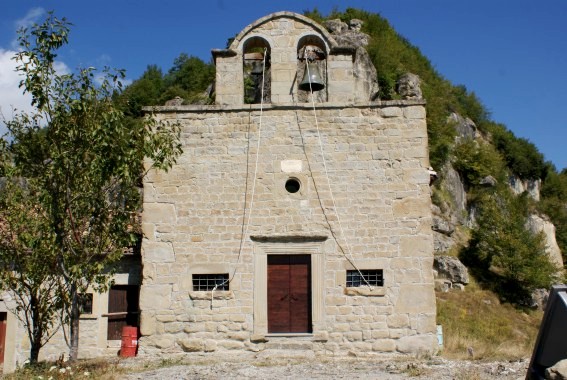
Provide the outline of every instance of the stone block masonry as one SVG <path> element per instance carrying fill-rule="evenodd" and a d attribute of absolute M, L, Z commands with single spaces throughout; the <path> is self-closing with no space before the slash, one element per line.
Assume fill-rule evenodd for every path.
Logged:
<path fill-rule="evenodd" d="M 317 353 L 338 355 L 353 352 L 430 352 L 436 349 L 435 302 L 432 269 L 433 257 L 425 102 L 421 99 L 374 101 L 377 91 L 376 73 L 361 46 L 341 46 L 327 30 L 306 17 L 283 11 L 257 20 L 237 35 L 228 49 L 213 51 L 216 67 L 215 106 L 169 106 L 148 108 L 157 119 L 180 124 L 183 153 L 169 172 L 150 172 L 144 183 L 143 237 L 143 277 L 140 294 L 141 332 L 139 354 L 148 355 L 176 352 L 239 350 L 309 350 Z M 263 85 L 262 104 L 244 104 L 245 87 L 258 82 L 251 71 L 260 61 L 269 86 Z M 298 85 L 304 78 L 307 56 L 316 61 L 321 90 L 313 95 Z"/>
<path fill-rule="evenodd" d="M 180 351 L 237 349 L 262 350 L 266 342 L 283 338 L 269 333 L 266 312 L 266 256 L 274 254 L 311 254 L 311 277 L 312 349 L 321 352 L 330 350 L 407 351 L 414 345 L 419 350 L 432 350 L 435 342 L 435 303 L 432 272 L 432 244 L 426 125 L 422 101 L 383 101 L 362 105 L 320 104 L 316 107 L 317 123 L 311 105 L 290 106 L 264 105 L 261 117 L 259 106 L 215 106 L 210 109 L 191 106 L 160 109 L 157 118 L 182 123 L 183 155 L 168 173 L 150 172 L 145 182 L 143 223 L 146 233 L 143 245 L 144 276 L 141 293 L 141 353 Z M 365 292 L 350 292 L 346 285 L 346 271 L 354 268 L 353 263 L 360 269 L 382 269 L 384 277 L 384 286 Z M 235 273 L 228 291 L 202 292 L 192 290 L 191 275 L 203 273 Z M 299 192 L 289 194 L 284 185 L 292 177 L 300 182 Z M 241 252 L 240 245 L 244 224 L 248 225 Z"/>

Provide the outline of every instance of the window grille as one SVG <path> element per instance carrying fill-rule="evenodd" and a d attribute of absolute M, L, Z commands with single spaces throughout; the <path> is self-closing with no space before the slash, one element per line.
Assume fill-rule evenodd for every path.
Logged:
<path fill-rule="evenodd" d="M 358 270 L 347 270 L 346 287 L 358 287 L 363 286 L 368 284 L 372 286 L 383 286 L 384 282 L 382 269 L 375 270 L 360 270 L 360 274 Z"/>
<path fill-rule="evenodd" d="M 193 286 L 193 291 L 211 291 L 217 286 L 216 290 L 222 290 L 229 291 L 229 283 L 228 281 L 229 277 L 228 272 L 224 274 L 193 274 L 192 278 Z"/>

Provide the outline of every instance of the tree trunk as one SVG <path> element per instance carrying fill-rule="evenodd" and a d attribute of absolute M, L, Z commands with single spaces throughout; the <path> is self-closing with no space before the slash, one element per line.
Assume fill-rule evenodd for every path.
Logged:
<path fill-rule="evenodd" d="M 71 295 L 70 325 L 70 345 L 69 360 L 73 361 L 77 360 L 78 356 L 79 342 L 79 299 L 76 285 L 72 285 L 70 289 Z"/>
<path fill-rule="evenodd" d="M 31 343 L 30 354 L 30 364 L 37 364 L 38 362 L 39 354 L 41 346 L 32 341 Z"/>
<path fill-rule="evenodd" d="M 30 345 L 30 357 L 29 359 L 31 364 L 35 364 L 38 362 L 39 354 L 42 344 L 43 333 L 42 324 L 42 316 L 39 311 L 38 302 L 37 298 L 33 294 L 30 299 L 31 318 L 32 324 L 31 328 Z"/>

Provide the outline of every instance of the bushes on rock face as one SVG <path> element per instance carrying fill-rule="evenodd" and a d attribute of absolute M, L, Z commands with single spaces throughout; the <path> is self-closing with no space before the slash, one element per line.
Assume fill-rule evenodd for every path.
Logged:
<path fill-rule="evenodd" d="M 477 226 L 473 231 L 470 245 L 462 254 L 464 261 L 482 271 L 485 276 L 484 280 L 496 291 L 508 300 L 521 303 L 527 299 L 531 291 L 538 288 L 549 288 L 555 279 L 556 268 L 550 262 L 545 251 L 545 246 L 543 234 L 533 234 L 526 230 L 527 210 L 527 200 L 526 196 L 515 197 L 506 188 L 499 191 L 490 189 L 478 194 L 476 201 L 478 211 Z"/>
<path fill-rule="evenodd" d="M 480 142 L 470 139 L 466 139 L 455 146 L 452 153 L 453 161 L 453 166 L 463 177 L 467 186 L 478 186 L 485 177 L 490 176 L 494 177 L 498 182 L 503 183 L 505 180 L 505 167 L 501 157 L 492 145 Z"/>
<path fill-rule="evenodd" d="M 561 173 L 557 173 L 553 167 L 550 167 L 541 189 L 541 200 L 538 205 L 538 209 L 550 218 L 556 229 L 556 240 L 563 254 L 563 260 L 567 264 L 567 170 L 563 170 Z"/>
<path fill-rule="evenodd" d="M 532 143 L 525 139 L 516 137 L 514 134 L 501 124 L 490 122 L 486 124 L 485 130 L 490 134 L 493 145 L 500 151 L 505 159 L 508 168 L 522 179 L 545 179 L 546 171 L 547 167 L 543 156 Z"/>

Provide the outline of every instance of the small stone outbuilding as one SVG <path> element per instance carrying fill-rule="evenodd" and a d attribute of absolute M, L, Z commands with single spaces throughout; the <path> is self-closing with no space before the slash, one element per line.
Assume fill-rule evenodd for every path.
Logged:
<path fill-rule="evenodd" d="M 116 268 L 116 273 L 112 278 L 112 284 L 106 292 L 98 292 L 93 289 L 88 289 L 83 298 L 81 305 L 79 345 L 79 358 L 92 358 L 104 356 L 115 357 L 119 352 L 121 345 L 121 335 L 123 326 L 138 324 L 138 296 L 140 287 L 142 270 L 139 247 L 132 247 L 122 258 Z M 16 303 L 13 295 L 8 292 L 0 292 L 0 363 L 2 367 L 3 373 L 10 373 L 21 367 L 28 361 L 30 353 L 30 344 L 26 329 L 16 315 Z M 66 358 L 69 351 L 64 331 L 56 324 L 54 335 L 41 350 L 39 359 L 54 362 L 62 356 Z"/>
<path fill-rule="evenodd" d="M 418 97 L 388 101 L 376 100 L 377 80 L 367 76 L 374 71 L 360 46 L 338 44 L 340 27 L 332 33 L 309 18 L 290 12 L 278 12 L 255 21 L 237 35 L 227 50 L 213 50 L 216 72 L 214 105 L 172 105 L 148 108 L 156 118 L 180 124 L 183 153 L 169 172 L 150 172 L 144 183 L 142 263 L 143 269 L 140 293 L 140 355 L 190 351 L 305 349 L 318 353 L 377 352 L 433 352 L 437 346 L 433 271 L 433 246 L 425 101 Z M 359 23 L 354 22 L 349 34 L 361 34 Z"/>

